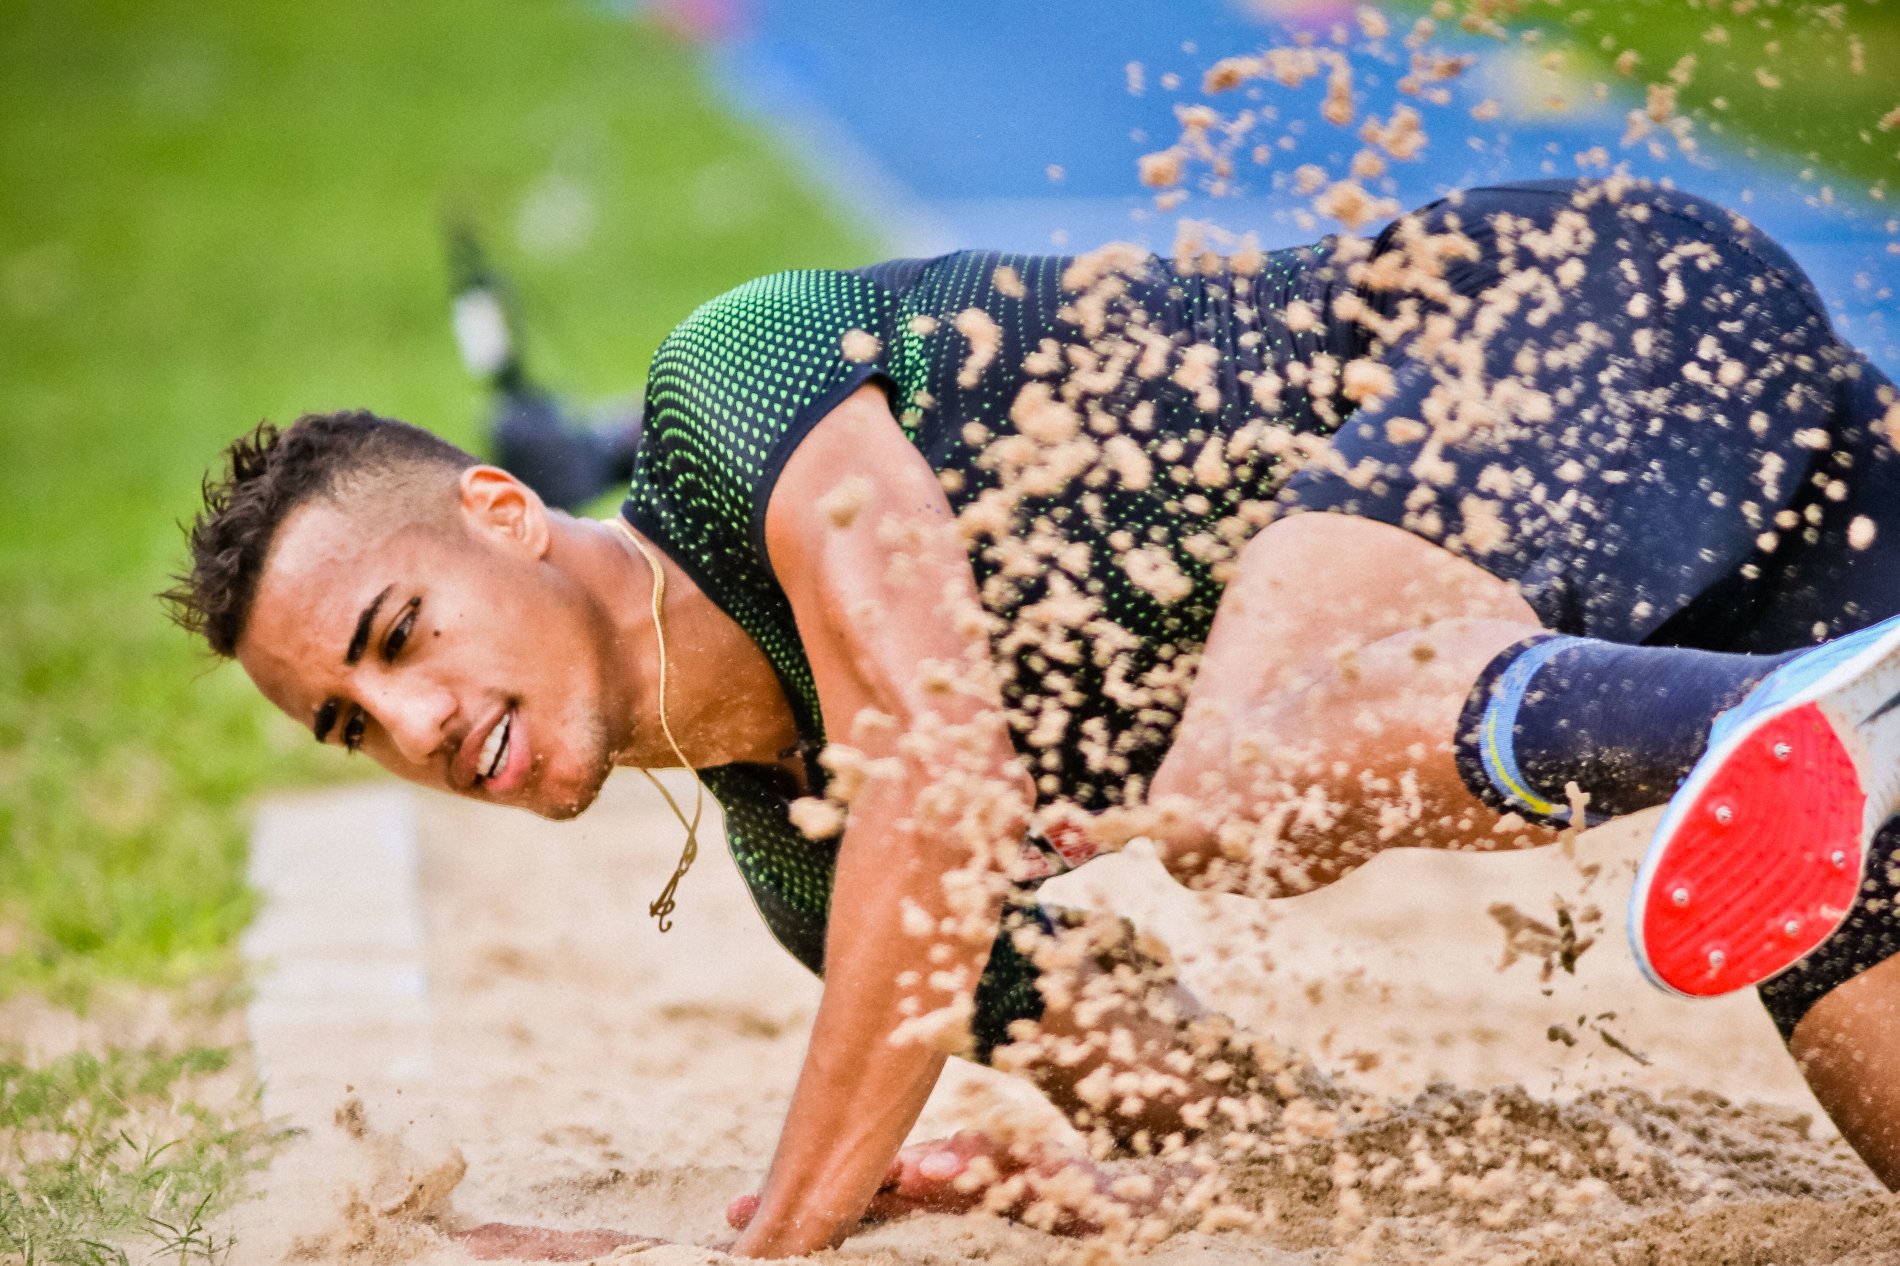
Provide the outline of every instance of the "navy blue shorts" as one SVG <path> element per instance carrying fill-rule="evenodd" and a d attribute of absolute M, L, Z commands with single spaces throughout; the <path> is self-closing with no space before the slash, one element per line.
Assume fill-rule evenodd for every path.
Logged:
<path fill-rule="evenodd" d="M 1391 373 L 1390 392 L 1358 409 L 1335 432 L 1330 450 L 1290 477 L 1279 497 L 1286 509 L 1341 512 L 1402 526 L 1514 584 L 1548 629 L 1609 640 L 1760 653 L 1812 644 L 1900 612 L 1900 459 L 1889 431 L 1900 427 L 1900 396 L 1884 376 L 1836 335 L 1810 280 L 1780 247 L 1727 210 L 1688 194 L 1647 186 L 1551 181 L 1467 191 L 1401 219 L 1379 236 L 1358 288 L 1373 316 L 1363 349 Z M 1885 852 L 1870 868 L 1869 895 L 1841 935 L 1805 966 L 1762 991 L 1784 1034 L 1826 990 L 1898 950 Z M 1900 829 L 1888 830 L 1883 848 L 1900 845 Z"/>

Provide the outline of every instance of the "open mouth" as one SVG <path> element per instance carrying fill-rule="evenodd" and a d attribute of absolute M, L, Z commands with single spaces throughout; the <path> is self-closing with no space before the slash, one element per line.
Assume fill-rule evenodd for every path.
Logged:
<path fill-rule="evenodd" d="M 478 759 L 479 776 L 486 780 L 494 778 L 506 765 L 509 752 L 514 712 L 512 707 L 491 730 L 486 739 Z"/>

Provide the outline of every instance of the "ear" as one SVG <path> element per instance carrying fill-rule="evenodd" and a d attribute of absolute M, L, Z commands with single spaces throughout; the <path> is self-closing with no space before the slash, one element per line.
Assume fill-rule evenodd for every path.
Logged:
<path fill-rule="evenodd" d="M 494 466 L 479 465 L 463 470 L 458 481 L 459 504 L 465 526 L 474 534 L 492 539 L 535 558 L 544 557 L 549 546 L 551 535 L 547 509 L 538 495 L 512 474 Z"/>

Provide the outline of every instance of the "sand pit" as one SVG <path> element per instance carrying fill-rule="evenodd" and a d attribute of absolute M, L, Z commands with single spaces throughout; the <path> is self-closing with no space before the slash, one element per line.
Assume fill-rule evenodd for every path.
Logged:
<path fill-rule="evenodd" d="M 1226 1167 L 1224 1198 L 1272 1221 L 1241 1231 L 1177 1230 L 1147 1255 L 1154 1262 L 1834 1263 L 1891 1261 L 1900 1212 L 1828 1128 L 1752 997 L 1697 1004 L 1670 1001 L 1638 982 L 1615 923 L 1642 820 L 1583 836 L 1574 849 L 1499 857 L 1391 854 L 1329 891 L 1267 907 L 1184 894 L 1137 852 L 1093 864 L 1049 890 L 1067 904 L 1121 908 L 1173 943 L 1194 986 L 1245 1023 L 1312 1055 L 1343 1091 L 1332 1126 L 1293 1132 Z M 445 1230 L 490 1221 L 607 1228 L 706 1245 L 723 1238 L 722 1207 L 762 1173 L 790 1091 L 819 988 L 768 939 L 723 852 L 705 857 L 686 885 L 675 931 L 661 938 L 643 912 L 669 868 L 678 829 L 645 786 L 623 776 L 589 815 L 563 827 L 426 795 L 416 802 L 429 1000 L 428 1076 L 388 1077 L 372 1043 L 310 1052 L 314 1067 L 269 1069 L 299 1091 L 279 1107 L 304 1129 L 231 1224 L 243 1237 L 233 1261 L 457 1262 L 467 1258 Z M 857 1235 L 836 1257 L 873 1262 L 1042 1262 L 1071 1242 L 985 1218 L 927 1215 Z M 958 1067 L 938 1090 L 917 1137 L 1007 1119 L 1063 1137 L 1067 1128 L 1020 1087 L 984 1071 Z M 1598 943 L 1542 981 L 1536 930 L 1486 911 L 1499 902 L 1552 926 L 1560 896 L 1588 929 L 1592 902 L 1607 912 Z M 610 1257 L 659 1263 L 708 1261 L 701 1247 L 621 1248 Z M 1518 927 L 1519 957 L 1504 971 L 1505 922 Z"/>

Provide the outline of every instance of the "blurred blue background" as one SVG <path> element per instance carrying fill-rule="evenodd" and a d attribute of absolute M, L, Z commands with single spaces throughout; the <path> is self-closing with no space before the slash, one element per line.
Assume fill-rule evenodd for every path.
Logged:
<path fill-rule="evenodd" d="M 1766 128 L 1768 145 L 1717 133 L 1730 101 L 1697 122 L 1694 156 L 1620 144 L 1629 110 L 1645 105 L 1644 83 L 1663 80 L 1685 51 L 1702 63 L 1686 77 L 1708 98 L 1725 89 L 1771 121 L 1782 107 L 1811 114 L 1805 98 L 1762 86 L 1752 61 L 1819 94 L 1838 91 L 1813 81 L 1830 66 L 1820 32 L 1766 30 L 1782 44 L 1759 57 L 1707 36 L 1716 18 L 1682 3 L 1631 5 L 1643 20 L 1626 28 L 1472 34 L 1441 20 L 1432 46 L 1475 59 L 1441 108 L 1396 90 L 1409 58 L 1401 40 L 1423 8 L 1389 8 L 1390 37 L 1367 41 L 1351 4 L 1325 0 L 1094 0 L 1086 6 L 1001 0 L 867 5 L 838 0 L 674 0 L 655 7 L 704 41 L 716 88 L 736 106 L 775 130 L 797 162 L 821 177 L 895 254 L 931 254 L 970 245 L 1034 251 L 1080 249 L 1125 238 L 1165 249 L 1181 214 L 1256 233 L 1269 247 L 1313 239 L 1317 231 L 1298 222 L 1287 176 L 1300 164 L 1317 163 L 1339 176 L 1358 147 L 1358 121 L 1342 129 L 1320 118 L 1321 87 L 1260 86 L 1207 99 L 1230 114 L 1242 106 L 1275 108 L 1280 118 L 1257 131 L 1279 147 L 1264 167 L 1244 160 L 1231 197 L 1194 196 L 1165 214 L 1135 179 L 1137 157 L 1176 138 L 1175 106 L 1201 100 L 1202 72 L 1217 59 L 1306 36 L 1330 48 L 1335 30 L 1349 30 L 1359 120 L 1405 102 L 1421 107 L 1429 142 L 1415 162 L 1395 162 L 1373 189 L 1410 208 L 1455 187 L 1500 180 L 1581 174 L 1576 156 L 1600 145 L 1632 175 L 1665 179 L 1744 211 L 1790 248 L 1815 277 L 1846 333 L 1894 372 L 1900 361 L 1890 309 L 1900 258 L 1890 253 L 1893 209 L 1868 197 L 1863 166 L 1829 167 L 1830 139 Z M 1641 74 L 1618 75 L 1604 44 L 1642 50 Z M 1474 121 L 1471 107 L 1496 100 L 1500 118 Z M 1143 91 L 1130 91 L 1129 63 L 1139 64 Z"/>

